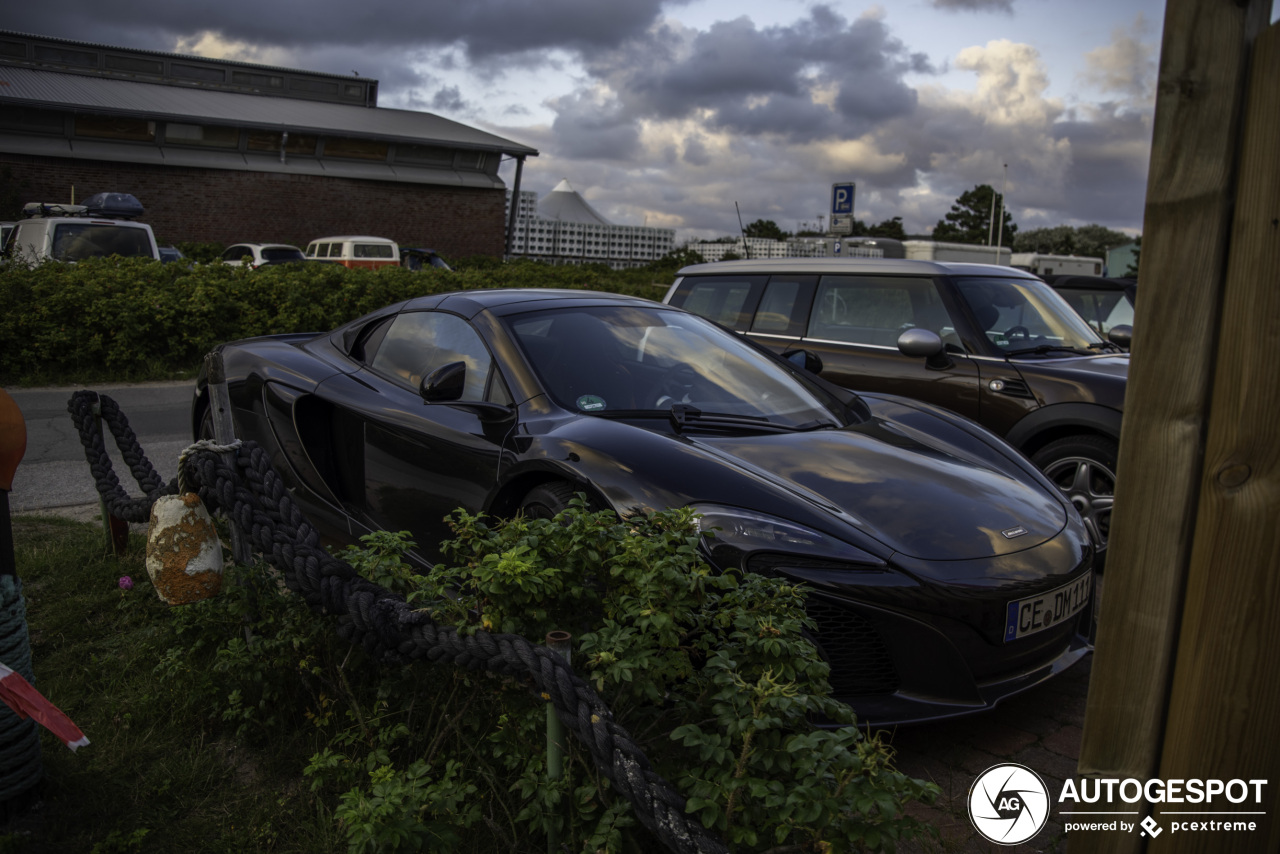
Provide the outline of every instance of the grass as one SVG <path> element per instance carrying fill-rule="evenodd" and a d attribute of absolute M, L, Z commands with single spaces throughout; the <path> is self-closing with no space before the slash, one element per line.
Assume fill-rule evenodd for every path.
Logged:
<path fill-rule="evenodd" d="M 16 562 L 23 589 L 37 688 L 75 721 L 92 743 L 74 753 L 42 728 L 43 779 L 36 789 L 41 803 L 0 828 L 0 852 L 113 854 L 117 852 L 312 852 L 346 850 L 331 821 L 300 782 L 300 752 L 311 749 L 302 739 L 283 739 L 252 747 L 229 735 L 192 697 L 157 679 L 154 669 L 167 650 L 180 642 L 171 609 L 155 597 L 145 570 L 142 538 L 133 535 L 128 552 L 120 559 L 105 556 L 101 530 L 92 525 L 54 518 L 19 516 L 13 520 Z M 121 591 L 117 580 L 126 574 L 135 581 L 133 590 Z"/>

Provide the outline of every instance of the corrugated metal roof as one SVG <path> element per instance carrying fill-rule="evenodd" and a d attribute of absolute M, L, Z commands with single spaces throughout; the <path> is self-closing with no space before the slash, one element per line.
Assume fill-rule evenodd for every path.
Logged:
<path fill-rule="evenodd" d="M 129 54 L 134 54 L 180 60 L 194 60 L 204 63 L 211 63 L 258 72 L 271 71 L 283 73 L 295 73 L 300 72 L 310 75 L 365 82 L 373 79 L 358 76 L 337 74 L 327 72 L 298 69 L 195 55 L 144 49 L 47 36 L 16 31 L 0 29 L 0 37 L 14 37 L 24 40 L 33 40 L 48 44 L 61 44 Z"/>
<path fill-rule="evenodd" d="M 419 143 L 432 143 L 536 157 L 538 150 L 430 113 L 256 95 L 54 72 L 15 66 L 0 66 L 0 105 L 6 104 L 101 113 L 125 114 L 142 118 L 304 132 Z"/>

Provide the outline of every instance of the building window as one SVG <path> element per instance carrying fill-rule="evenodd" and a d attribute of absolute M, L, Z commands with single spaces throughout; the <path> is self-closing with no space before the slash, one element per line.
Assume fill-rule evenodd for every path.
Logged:
<path fill-rule="evenodd" d="M 205 82 L 225 83 L 225 73 L 224 69 L 195 65 L 190 65 L 173 62 L 170 66 L 170 73 L 172 77 Z"/>
<path fill-rule="evenodd" d="M 279 152 L 281 148 L 282 133 L 274 131 L 260 131 L 250 130 L 248 137 L 247 149 L 251 151 Z M 294 154 L 314 156 L 318 142 L 318 137 L 314 135 L 289 133 L 288 138 L 284 145 L 284 151 L 288 154 Z"/>
<path fill-rule="evenodd" d="M 421 145 L 397 144 L 396 149 L 396 161 L 451 166 L 454 160 L 454 150 L 446 147 Z"/>
<path fill-rule="evenodd" d="M 245 72 L 232 71 L 232 81 L 237 84 L 258 87 L 263 87 L 279 89 L 283 87 L 283 77 Z"/>
<path fill-rule="evenodd" d="M 90 116 L 79 115 L 74 117 L 74 132 L 77 137 L 150 142 L 155 141 L 156 131 L 156 122 L 124 117 Z"/>
<path fill-rule="evenodd" d="M 105 59 L 105 64 L 108 69 L 159 76 L 163 75 L 163 63 L 159 60 L 154 60 L 108 54 Z"/>
<path fill-rule="evenodd" d="M 98 56 L 96 52 L 81 51 L 68 48 L 39 45 L 35 45 L 33 53 L 37 61 L 70 66 L 85 67 L 98 67 Z"/>
<path fill-rule="evenodd" d="M 21 107 L 7 107 L 0 111 L 0 127 L 27 132 L 63 134 L 65 128 L 65 114 L 54 111 Z"/>
<path fill-rule="evenodd" d="M 172 144 L 224 148 L 238 148 L 240 132 L 237 128 L 221 126 L 210 126 L 174 123 L 166 123 L 165 134 L 165 143 Z"/>
<path fill-rule="evenodd" d="M 324 147 L 324 156 L 328 156 L 354 159 L 386 161 L 389 151 L 389 143 L 381 141 L 364 139 L 333 137 L 326 137 Z"/>

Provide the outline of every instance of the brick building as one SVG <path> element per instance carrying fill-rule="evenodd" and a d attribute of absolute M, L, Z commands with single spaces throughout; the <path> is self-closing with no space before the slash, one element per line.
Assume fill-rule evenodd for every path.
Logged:
<path fill-rule="evenodd" d="M 537 150 L 429 113 L 377 107 L 377 80 L 168 53 L 121 48 L 0 31 L 0 197 L 14 210 L 0 210 L 0 219 L 17 219 L 21 202 L 69 202 L 102 191 L 130 192 L 140 199 L 159 241 L 286 242 L 301 245 L 314 238 L 334 234 L 371 234 L 389 237 L 406 246 L 431 246 L 447 257 L 505 253 L 507 187 L 497 173 L 502 158 L 516 159 L 516 193 L 524 160 Z"/>

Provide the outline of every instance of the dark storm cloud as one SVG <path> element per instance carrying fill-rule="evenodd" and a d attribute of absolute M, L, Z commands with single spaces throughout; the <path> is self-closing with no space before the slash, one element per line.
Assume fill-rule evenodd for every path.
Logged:
<path fill-rule="evenodd" d="M 916 102 L 915 91 L 902 80 L 905 73 L 933 71 L 923 55 L 910 53 L 877 18 L 865 17 L 851 22 L 824 5 L 812 8 L 808 17 L 791 25 L 759 28 L 747 17 L 713 24 L 708 30 L 695 32 L 663 24 L 616 50 L 590 56 L 586 66 L 594 76 L 609 83 L 628 114 L 636 118 L 680 119 L 707 110 L 709 126 L 748 134 L 775 133 L 797 141 L 861 135 L 880 119 L 910 113 Z M 829 106 L 827 92 L 835 97 Z"/>
<path fill-rule="evenodd" d="M 306 52 L 328 45 L 360 47 L 366 57 L 388 49 L 412 49 L 461 43 L 472 60 L 560 47 L 589 53 L 610 48 L 646 30 L 656 19 L 665 0 L 629 0 L 625 3 L 602 3 L 597 0 L 471 0 L 430 0 L 409 4 L 394 0 L 368 0 L 356 4 L 317 0 L 266 3 L 232 0 L 209 4 L 177 3 L 166 0 L 136 0 L 124 4 L 71 0 L 54 6 L 37 3 L 15 3 L 5 11 L 4 29 L 122 46 L 166 50 L 179 39 L 210 31 L 225 39 Z M 334 73 L 348 73 L 351 68 L 317 68 Z"/>
<path fill-rule="evenodd" d="M 578 93 L 553 100 L 549 103 L 558 114 L 551 128 L 557 140 L 557 153 L 560 157 L 609 160 L 626 160 L 635 155 L 639 147 L 639 128 L 626 117 L 621 115 L 616 104 L 602 104 L 589 93 Z"/>
<path fill-rule="evenodd" d="M 1144 211 L 1152 130 L 1149 121 L 1140 114 L 1119 112 L 1111 115 L 1097 115 L 1091 121 L 1063 122 L 1055 127 L 1056 133 L 1071 140 L 1072 161 L 1067 174 L 1064 209 L 1075 219 L 1085 223 L 1096 223 L 1117 228 L 1141 223 Z"/>

